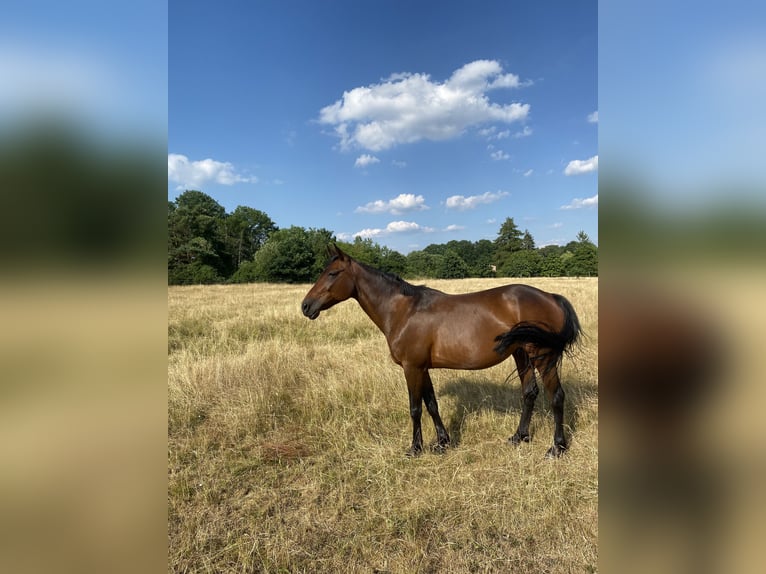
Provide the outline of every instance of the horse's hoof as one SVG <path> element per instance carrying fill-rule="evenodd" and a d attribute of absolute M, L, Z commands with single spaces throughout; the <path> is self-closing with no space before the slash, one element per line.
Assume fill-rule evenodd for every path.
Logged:
<path fill-rule="evenodd" d="M 446 452 L 446 450 L 450 447 L 450 443 L 449 442 L 441 443 L 437 443 L 439 442 L 432 444 L 430 448 L 431 451 L 438 454 L 442 454 Z"/>
<path fill-rule="evenodd" d="M 546 453 L 545 457 L 549 459 L 553 459 L 559 457 L 566 452 L 567 448 L 565 445 L 556 445 L 554 444 Z"/>
<path fill-rule="evenodd" d="M 517 446 L 522 442 L 530 443 L 530 435 L 520 435 L 516 433 L 508 439 L 509 443 L 515 446 Z"/>
<path fill-rule="evenodd" d="M 419 457 L 422 453 L 422 447 L 418 447 L 412 446 L 406 451 L 405 456 L 412 458 Z"/>

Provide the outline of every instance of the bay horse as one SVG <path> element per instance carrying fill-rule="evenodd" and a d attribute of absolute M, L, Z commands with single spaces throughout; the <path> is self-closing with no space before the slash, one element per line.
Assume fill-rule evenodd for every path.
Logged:
<path fill-rule="evenodd" d="M 518 428 L 509 441 L 513 444 L 530 441 L 529 426 L 538 391 L 535 370 L 539 372 L 554 415 L 554 443 L 547 453 L 548 457 L 559 457 L 567 448 L 563 425 L 564 392 L 560 383 L 558 370 L 563 354 L 577 342 L 581 333 L 578 317 L 569 301 L 561 295 L 548 293 L 528 285 L 514 284 L 472 293 L 452 295 L 424 286 L 415 286 L 394 275 L 375 269 L 347 255 L 333 243 L 328 249 L 330 260 L 302 302 L 302 313 L 312 321 L 337 303 L 353 298 L 385 336 L 394 362 L 403 368 L 408 390 L 413 433 L 409 455 L 418 456 L 423 450 L 421 419 L 423 401 L 434 423 L 437 437 L 436 450 L 445 450 L 451 440 L 440 416 L 429 369 L 436 368 L 477 370 L 492 367 L 513 355 L 522 386 L 522 412 Z"/>

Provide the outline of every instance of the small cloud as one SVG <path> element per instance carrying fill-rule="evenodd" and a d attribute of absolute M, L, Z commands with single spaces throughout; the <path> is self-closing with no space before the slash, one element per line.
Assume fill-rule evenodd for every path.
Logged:
<path fill-rule="evenodd" d="M 467 210 L 476 208 L 479 204 L 488 204 L 499 200 L 504 197 L 509 195 L 509 192 L 503 191 L 499 191 L 494 193 L 490 192 L 485 192 L 484 194 L 472 196 L 455 195 L 446 199 L 446 207 L 450 209 Z"/>
<path fill-rule="evenodd" d="M 413 211 L 429 210 L 422 195 L 406 194 L 401 194 L 396 197 L 388 201 L 378 200 L 370 202 L 363 206 L 360 206 L 355 209 L 355 213 L 390 213 L 396 215 L 406 212 Z"/>
<path fill-rule="evenodd" d="M 523 130 L 516 132 L 513 134 L 513 138 L 517 139 L 527 137 L 532 135 L 533 131 L 529 126 L 524 126 Z"/>
<path fill-rule="evenodd" d="M 525 177 L 529 177 L 533 174 L 534 170 L 532 169 L 530 169 L 523 173 L 524 178 Z"/>
<path fill-rule="evenodd" d="M 239 183 L 257 183 L 258 179 L 254 176 L 248 176 L 240 174 L 231 163 L 218 161 L 210 158 L 194 161 L 190 161 L 188 157 L 184 155 L 170 153 L 168 157 L 168 180 L 179 184 L 176 189 L 201 188 L 204 184 L 211 183 L 230 186 Z"/>
<path fill-rule="evenodd" d="M 403 168 L 407 167 L 407 163 L 404 161 L 396 160 L 392 160 L 392 162 L 391 162 L 394 167 Z"/>
<path fill-rule="evenodd" d="M 510 130 L 506 129 L 507 130 L 498 131 L 496 126 L 490 126 L 490 127 L 482 129 L 478 131 L 479 135 L 486 137 L 488 141 L 505 139 L 510 136 Z"/>
<path fill-rule="evenodd" d="M 490 218 L 485 222 L 488 224 L 495 224 L 497 221 L 497 219 L 495 218 Z"/>
<path fill-rule="evenodd" d="M 569 162 L 564 171 L 564 174 L 568 176 L 575 175 L 579 175 L 593 172 L 598 170 L 598 155 L 597 155 L 585 160 L 573 160 Z"/>
<path fill-rule="evenodd" d="M 547 227 L 553 229 L 558 229 L 563 227 L 564 224 L 561 222 L 556 222 L 552 224 Z"/>
<path fill-rule="evenodd" d="M 356 159 L 354 166 L 357 167 L 365 167 L 381 162 L 377 157 L 367 154 L 363 154 Z"/>
<path fill-rule="evenodd" d="M 465 226 L 455 224 L 451 224 L 446 227 L 443 231 L 450 232 L 460 231 L 465 229 Z"/>
<path fill-rule="evenodd" d="M 501 161 L 510 159 L 510 155 L 505 152 L 501 150 L 498 150 L 491 153 L 490 156 L 493 160 L 497 161 Z"/>
<path fill-rule="evenodd" d="M 598 123 L 598 109 L 587 116 L 587 121 L 590 123 Z"/>
<path fill-rule="evenodd" d="M 579 209 L 586 208 L 594 207 L 598 206 L 598 194 L 591 197 L 583 199 L 579 198 L 573 199 L 571 203 L 566 205 L 561 206 L 560 209 L 565 210 Z"/>
<path fill-rule="evenodd" d="M 392 221 L 384 228 L 367 228 L 353 234 L 354 237 L 360 237 L 364 239 L 378 237 L 392 234 L 407 233 L 429 233 L 434 231 L 432 227 L 422 226 L 416 222 L 400 221 Z"/>

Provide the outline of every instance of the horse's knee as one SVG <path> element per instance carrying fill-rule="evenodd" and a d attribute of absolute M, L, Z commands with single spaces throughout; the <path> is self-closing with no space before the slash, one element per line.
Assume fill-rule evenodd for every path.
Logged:
<path fill-rule="evenodd" d="M 523 395 L 523 399 L 525 403 L 532 405 L 534 404 L 536 400 L 539 393 L 539 389 L 537 385 L 533 384 L 524 390 Z"/>
<path fill-rule="evenodd" d="M 422 408 L 421 404 L 416 406 L 411 406 L 410 409 L 410 415 L 413 420 L 420 420 L 422 415 Z"/>

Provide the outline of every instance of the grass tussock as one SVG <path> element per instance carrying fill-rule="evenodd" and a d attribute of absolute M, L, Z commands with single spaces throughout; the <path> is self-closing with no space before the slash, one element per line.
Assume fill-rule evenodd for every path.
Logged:
<path fill-rule="evenodd" d="M 411 434 L 406 387 L 401 369 L 390 360 L 384 338 L 353 300 L 339 305 L 312 322 L 302 316 L 298 305 L 310 286 L 259 285 L 175 287 L 169 289 L 169 372 L 168 455 L 169 571 L 183 572 L 594 572 L 597 564 L 597 279 L 536 279 L 529 283 L 567 296 L 576 308 L 587 336 L 573 359 L 564 359 L 562 378 L 567 397 L 564 416 L 571 449 L 558 461 L 545 460 L 544 454 L 552 442 L 552 415 L 542 392 L 531 424 L 532 442 L 515 448 L 504 442 L 515 430 L 520 413 L 519 383 L 511 360 L 485 371 L 432 371 L 432 375 L 443 418 L 455 445 L 444 454 L 426 454 L 413 460 L 404 456 Z M 431 286 L 453 293 L 501 285 L 503 280 L 432 281 Z M 436 438 L 429 418 L 424 411 L 424 441 Z"/>

